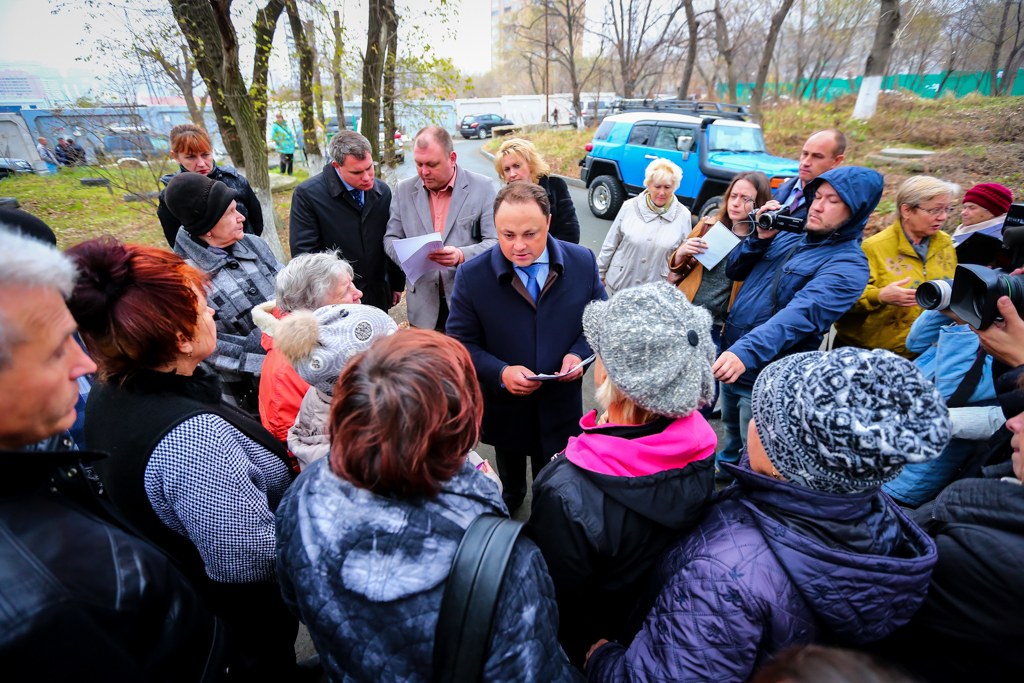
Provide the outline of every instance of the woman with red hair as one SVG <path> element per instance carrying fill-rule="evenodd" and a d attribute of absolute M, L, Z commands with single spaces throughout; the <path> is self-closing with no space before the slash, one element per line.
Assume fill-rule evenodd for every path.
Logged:
<path fill-rule="evenodd" d="M 437 617 L 452 561 L 465 529 L 480 514 L 508 516 L 497 486 L 467 460 L 467 454 L 478 439 L 483 407 L 480 389 L 468 351 L 458 342 L 433 331 L 407 328 L 375 342 L 368 350 L 352 358 L 337 382 L 330 417 L 331 453 L 307 467 L 278 508 L 278 570 L 285 601 L 306 624 L 332 681 L 379 683 L 433 680 L 432 651 Z M 582 680 L 557 643 L 558 618 L 553 586 L 537 545 L 522 535 L 512 552 L 495 615 L 489 651 L 480 680 L 489 682 Z"/>
<path fill-rule="evenodd" d="M 170 132 L 171 157 L 179 164 L 179 172 L 162 176 L 159 180 L 166 186 L 178 173 L 194 172 L 222 182 L 239 194 L 238 211 L 245 217 L 244 232 L 258 236 L 262 235 L 264 225 L 261 204 L 247 181 L 232 166 L 218 166 L 213 156 L 211 140 L 207 132 L 193 123 L 186 123 L 173 127 Z M 164 201 L 164 191 L 160 192 L 157 213 L 169 246 L 174 248 L 181 221 L 175 217 Z"/>
<path fill-rule="evenodd" d="M 244 680 L 287 680 L 297 672 L 293 647 L 298 625 L 281 600 L 275 572 L 275 509 L 293 480 L 286 449 L 254 419 L 221 401 L 219 377 L 200 364 L 218 344 L 213 312 L 206 300 L 207 277 L 171 252 L 153 247 L 125 244 L 109 238 L 83 242 L 67 251 L 81 274 L 68 304 L 88 349 L 99 368 L 100 381 L 93 386 L 86 407 L 86 442 L 89 449 L 110 454 L 95 466 L 111 499 L 138 530 L 173 556 L 216 614 L 226 621 L 232 652 L 230 670 Z"/>

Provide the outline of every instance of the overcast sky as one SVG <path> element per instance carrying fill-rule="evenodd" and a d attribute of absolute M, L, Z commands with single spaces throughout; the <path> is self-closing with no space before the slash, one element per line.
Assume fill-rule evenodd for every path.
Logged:
<path fill-rule="evenodd" d="M 20 61 L 35 62 L 62 70 L 70 68 L 92 68 L 75 60 L 89 53 L 88 36 L 82 32 L 82 24 L 89 21 L 84 11 L 70 5 L 77 4 L 63 0 L 0 0 L 0 62 Z M 453 0 L 460 6 L 454 39 L 442 39 L 444 33 L 436 22 L 423 22 L 421 30 L 439 56 L 451 58 L 458 69 L 467 74 L 478 74 L 488 71 L 490 64 L 490 0 Z M 330 8 L 344 9 L 345 24 L 351 34 L 356 33 L 359 50 L 365 48 L 365 3 L 357 0 L 326 0 L 325 4 Z M 422 0 L 399 0 L 399 5 L 420 6 L 427 4 Z M 282 13 L 278 34 L 282 34 L 280 27 L 287 21 Z M 101 32 L 105 26 L 94 23 L 94 28 Z M 53 13 L 62 4 L 60 11 Z"/>

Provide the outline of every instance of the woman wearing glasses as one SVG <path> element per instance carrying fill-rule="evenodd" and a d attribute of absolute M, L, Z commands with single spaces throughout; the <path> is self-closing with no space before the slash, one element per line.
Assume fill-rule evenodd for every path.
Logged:
<path fill-rule="evenodd" d="M 907 350 L 905 342 L 911 327 L 923 310 L 916 303 L 916 288 L 926 281 L 953 277 L 957 262 L 957 256 L 951 237 L 940 229 L 949 215 L 960 190 L 958 186 L 930 176 L 914 176 L 905 181 L 898 189 L 895 198 L 898 214 L 896 222 L 863 242 L 862 247 L 869 261 L 870 271 L 869 283 L 859 301 L 836 323 L 837 333 L 834 346 L 853 346 L 870 349 L 886 349 L 908 358 L 917 355 Z"/>

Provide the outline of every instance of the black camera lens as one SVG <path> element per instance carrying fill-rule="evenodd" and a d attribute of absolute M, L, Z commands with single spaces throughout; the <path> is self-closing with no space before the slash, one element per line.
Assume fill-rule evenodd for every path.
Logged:
<path fill-rule="evenodd" d="M 1008 296 L 1020 314 L 1024 309 L 1024 276 L 1012 275 L 971 264 L 961 264 L 957 266 L 951 299 L 950 309 L 969 325 L 980 330 L 988 328 L 994 321 L 1001 319 L 997 306 L 998 299 L 1003 296 Z"/>

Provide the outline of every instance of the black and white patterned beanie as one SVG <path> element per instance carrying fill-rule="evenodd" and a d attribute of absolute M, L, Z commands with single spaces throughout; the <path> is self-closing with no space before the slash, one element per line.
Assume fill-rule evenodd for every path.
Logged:
<path fill-rule="evenodd" d="M 618 292 L 609 301 L 594 301 L 588 304 L 583 314 L 583 327 L 588 342 L 601 359 L 612 382 L 635 404 L 658 415 L 676 418 L 686 416 L 714 397 L 715 381 L 711 368 L 717 353 L 711 336 L 712 316 L 705 308 L 691 304 L 684 294 L 675 287 L 663 281 L 634 287 Z"/>
<path fill-rule="evenodd" d="M 897 478 L 905 465 L 926 462 L 938 456 L 951 438 L 951 423 L 945 403 L 935 384 L 927 380 L 912 362 L 885 350 L 867 350 L 849 347 L 827 352 L 811 352 L 792 355 L 772 363 L 759 374 L 752 392 L 752 412 L 758 434 L 770 461 L 786 480 L 820 491 L 846 494 L 873 488 Z"/>
<path fill-rule="evenodd" d="M 332 396 L 337 380 L 350 359 L 357 354 L 368 349 L 377 339 L 387 336 L 397 331 L 397 324 L 385 313 L 374 306 L 359 304 L 339 304 L 321 307 L 315 311 L 298 310 L 291 313 L 277 323 L 274 335 L 274 344 L 288 360 L 302 379 L 328 396 Z"/>

